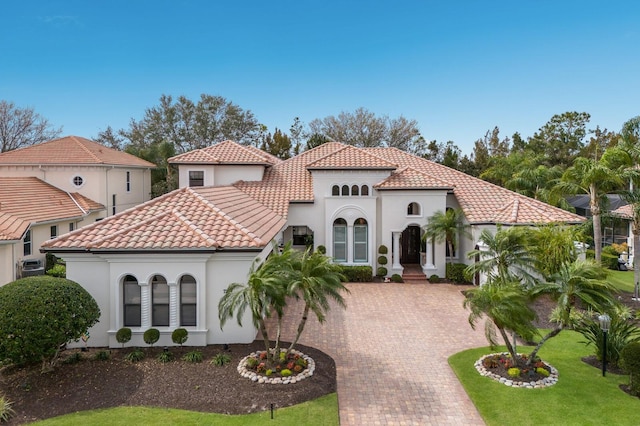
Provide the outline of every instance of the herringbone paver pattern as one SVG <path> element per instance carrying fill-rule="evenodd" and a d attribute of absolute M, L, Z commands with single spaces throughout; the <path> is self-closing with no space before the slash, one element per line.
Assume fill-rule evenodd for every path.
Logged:
<path fill-rule="evenodd" d="M 333 357 L 336 363 L 339 406 L 341 425 L 480 425 L 485 424 L 446 361 L 449 356 L 464 349 L 487 345 L 481 331 L 473 331 L 467 322 L 468 312 L 462 308 L 462 287 L 445 284 L 362 284 L 350 283 L 346 310 L 333 306 L 323 326 L 311 315 L 299 343 L 320 349 Z M 293 338 L 302 305 L 293 303 L 285 317 L 283 340 L 289 340 Z"/>

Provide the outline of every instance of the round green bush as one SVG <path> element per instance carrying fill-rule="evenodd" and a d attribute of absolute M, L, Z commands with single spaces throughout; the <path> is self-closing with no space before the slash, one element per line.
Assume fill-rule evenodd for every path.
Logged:
<path fill-rule="evenodd" d="M 326 254 L 326 247 L 323 245 L 319 245 L 316 250 L 322 254 Z"/>
<path fill-rule="evenodd" d="M 160 333 L 158 329 L 154 328 L 150 328 L 144 332 L 143 337 L 144 342 L 151 346 L 152 346 L 158 341 L 160 337 Z"/>
<path fill-rule="evenodd" d="M 379 250 L 378 248 L 378 253 L 381 254 L 387 254 L 388 252 L 388 248 L 384 245 L 380 245 Z"/>
<path fill-rule="evenodd" d="M 181 345 L 181 346 L 187 341 L 188 337 L 188 331 L 184 328 L 176 328 L 172 333 L 172 339 L 173 343 Z"/>
<path fill-rule="evenodd" d="M 282 369 L 280 373 L 281 376 L 283 377 L 287 377 L 292 375 L 292 374 L 291 370 L 287 369 Z"/>
<path fill-rule="evenodd" d="M 436 274 L 432 274 L 428 279 L 430 283 L 439 283 L 441 281 L 440 277 Z"/>
<path fill-rule="evenodd" d="M 391 281 L 392 281 L 396 283 L 403 283 L 404 281 L 401 275 L 397 274 L 393 274 L 391 277 Z"/>
<path fill-rule="evenodd" d="M 91 295 L 77 283 L 69 280 L 45 275 L 41 276 L 23 278 L 0 287 L 0 350 L 0 360 L 7 360 L 19 365 L 40 362 L 53 359 L 63 345 L 69 342 L 76 341 L 92 326 L 97 323 L 100 317 L 100 309 Z"/>
<path fill-rule="evenodd" d="M 388 271 L 387 268 L 383 267 L 378 267 L 376 275 L 379 277 L 383 277 L 387 275 Z"/>
<path fill-rule="evenodd" d="M 131 340 L 132 336 L 132 332 L 130 328 L 124 327 L 119 329 L 116 333 L 116 338 L 117 342 L 122 344 L 124 348 L 125 344 Z"/>
<path fill-rule="evenodd" d="M 622 350 L 620 356 L 620 362 L 622 367 L 630 376 L 630 380 L 629 380 L 631 391 L 634 395 L 640 395 L 640 342 L 636 342 L 628 343 Z"/>
<path fill-rule="evenodd" d="M 378 260 L 378 264 L 382 265 L 386 265 L 387 263 L 387 258 L 388 257 L 380 255 L 382 256 L 379 256 L 377 260 Z"/>

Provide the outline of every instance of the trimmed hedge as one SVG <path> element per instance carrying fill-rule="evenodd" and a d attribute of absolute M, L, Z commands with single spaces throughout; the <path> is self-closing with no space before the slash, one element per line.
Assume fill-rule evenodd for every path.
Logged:
<path fill-rule="evenodd" d="M 446 278 L 452 282 L 458 284 L 470 284 L 470 282 L 467 278 L 465 272 L 467 265 L 462 263 L 457 263 L 453 264 L 447 263 L 446 266 Z"/>
<path fill-rule="evenodd" d="M 381 245 L 378 250 L 378 253 L 381 254 L 386 254 L 388 253 L 388 249 L 385 245 Z"/>
<path fill-rule="evenodd" d="M 387 263 L 387 257 L 383 255 L 382 255 L 377 258 L 379 266 L 380 265 L 386 265 Z"/>
<path fill-rule="evenodd" d="M 341 269 L 341 273 L 346 277 L 348 282 L 368 282 L 372 281 L 373 275 L 372 266 L 360 266 L 340 265 Z"/>
<path fill-rule="evenodd" d="M 392 281 L 396 283 L 403 283 L 404 281 L 401 275 L 397 274 L 393 274 L 391 277 L 391 281 Z"/>

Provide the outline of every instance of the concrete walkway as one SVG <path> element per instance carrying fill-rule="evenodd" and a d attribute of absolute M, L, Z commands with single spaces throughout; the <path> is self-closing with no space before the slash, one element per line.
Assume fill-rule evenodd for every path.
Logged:
<path fill-rule="evenodd" d="M 483 425 L 484 423 L 448 364 L 447 357 L 464 349 L 487 345 L 480 323 L 477 331 L 473 331 L 467 322 L 468 312 L 463 309 L 461 287 L 447 284 L 427 284 L 423 282 L 398 284 L 352 283 L 346 285 L 351 292 L 346 296 L 347 310 L 332 307 L 324 324 L 320 325 L 314 315 L 311 314 L 299 343 L 320 349 L 334 358 L 337 369 L 337 385 L 341 425 Z M 288 321 L 284 326 L 283 340 L 292 341 L 302 305 L 296 304 L 289 307 L 286 317 Z"/>

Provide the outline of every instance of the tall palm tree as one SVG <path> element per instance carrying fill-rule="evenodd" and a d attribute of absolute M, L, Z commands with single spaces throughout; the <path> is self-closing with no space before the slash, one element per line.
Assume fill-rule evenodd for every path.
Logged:
<path fill-rule="evenodd" d="M 549 339 L 557 335 L 564 329 L 572 326 L 572 314 L 578 300 L 582 308 L 590 308 L 599 312 L 604 312 L 614 305 L 615 301 L 613 295 L 615 288 L 606 281 L 607 272 L 598 262 L 577 260 L 571 263 L 565 264 L 556 272 L 547 283 L 540 283 L 531 289 L 530 293 L 533 298 L 546 294 L 550 295 L 556 302 L 557 326 L 541 339 L 530 355 L 529 360 L 534 359 L 541 346 Z"/>
<path fill-rule="evenodd" d="M 427 219 L 427 223 L 423 228 L 424 230 L 423 239 L 431 239 L 437 243 L 441 243 L 446 242 L 449 253 L 450 264 L 453 264 L 453 259 L 458 239 L 462 236 L 467 236 L 471 235 L 468 231 L 469 225 L 464 223 L 464 212 L 460 209 L 447 209 L 446 212 L 437 211 Z"/>
<path fill-rule="evenodd" d="M 562 266 L 573 262 L 577 256 L 577 251 L 574 242 L 582 239 L 580 228 L 554 223 L 532 228 L 528 231 L 529 237 L 529 251 L 534 260 L 536 270 L 546 278 L 560 271 Z"/>
<path fill-rule="evenodd" d="M 473 274 L 480 272 L 487 274 L 488 281 L 507 282 L 520 281 L 529 286 L 536 282 L 532 272 L 535 261 L 529 251 L 528 230 L 523 227 L 511 227 L 507 228 L 499 228 L 495 235 L 485 228 L 482 232 L 478 240 L 485 246 L 467 253 L 469 258 L 479 257 L 480 260 L 467 267 L 467 272 Z"/>
<path fill-rule="evenodd" d="M 330 300 L 335 302 L 342 308 L 346 307 L 342 292 L 349 292 L 342 282 L 347 279 L 342 275 L 340 266 L 331 262 L 331 259 L 318 251 L 313 252 L 309 248 L 299 255 L 294 257 L 292 264 L 293 273 L 288 284 L 287 293 L 291 296 L 303 300 L 305 304 L 302 316 L 297 328 L 296 336 L 288 348 L 287 353 L 296 345 L 304 329 L 310 311 L 314 313 L 321 324 L 325 321 L 325 314 L 330 308 Z"/>
<path fill-rule="evenodd" d="M 491 281 L 480 287 L 473 288 L 467 292 L 463 306 L 471 311 L 468 319 L 471 326 L 475 329 L 475 324 L 483 315 L 488 319 L 485 323 L 485 335 L 492 347 L 497 346 L 495 329 L 498 330 L 514 361 L 519 364 L 519 358 L 508 336 L 508 331 L 515 332 L 530 342 L 537 333 L 537 329 L 533 324 L 536 314 L 529 305 L 529 300 L 525 290 L 518 281 L 510 281 L 502 282 L 497 279 Z"/>
<path fill-rule="evenodd" d="M 227 320 L 236 316 L 238 325 L 242 326 L 242 319 L 247 309 L 250 309 L 253 325 L 260 331 L 268 358 L 273 362 L 278 354 L 270 352 L 270 342 L 266 325 L 265 319 L 270 317 L 272 310 L 278 315 L 278 336 L 286 300 L 287 283 L 292 275 L 291 260 L 293 250 L 289 244 L 280 254 L 275 246 L 271 255 L 262 263 L 254 262 L 248 276 L 247 283 L 233 283 L 228 286 L 218 305 L 220 324 L 222 330 Z"/>
<path fill-rule="evenodd" d="M 595 159 L 580 157 L 575 159 L 572 166 L 567 169 L 556 186 L 556 190 L 565 195 L 574 195 L 580 193 L 588 194 L 590 199 L 590 208 L 593 220 L 595 259 L 600 263 L 602 250 L 602 239 L 601 220 L 602 206 L 605 201 L 607 192 L 621 189 L 624 184 L 624 171 L 623 166 L 629 165 L 629 155 L 623 150 L 617 147 L 613 147 L 606 150 L 601 159 Z"/>

